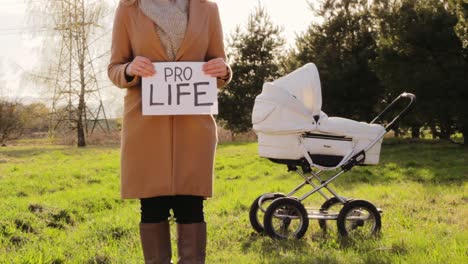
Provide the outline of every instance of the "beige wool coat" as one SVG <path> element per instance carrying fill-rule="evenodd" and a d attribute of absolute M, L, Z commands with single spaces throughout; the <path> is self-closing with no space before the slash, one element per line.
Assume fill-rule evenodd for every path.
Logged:
<path fill-rule="evenodd" d="M 136 77 L 128 83 L 125 77 L 125 67 L 137 56 L 144 56 L 155 62 L 169 61 L 163 46 L 159 38 L 153 21 L 140 10 L 138 0 L 122 0 L 116 10 L 112 38 L 111 59 L 108 68 L 108 76 L 117 87 L 126 89 L 124 100 L 124 108 L 121 144 L 121 198 L 126 199 L 170 195 L 194 195 L 211 197 L 213 193 L 214 156 L 217 143 L 217 127 L 212 115 L 148 116 L 142 116 L 141 87 L 141 77 Z M 213 2 L 204 0 L 190 0 L 188 24 L 184 40 L 176 56 L 176 61 L 207 61 L 214 58 L 226 58 L 224 49 L 222 29 L 217 5 Z M 227 81 L 218 80 L 218 89 L 224 86 L 230 81 L 230 77 Z"/>

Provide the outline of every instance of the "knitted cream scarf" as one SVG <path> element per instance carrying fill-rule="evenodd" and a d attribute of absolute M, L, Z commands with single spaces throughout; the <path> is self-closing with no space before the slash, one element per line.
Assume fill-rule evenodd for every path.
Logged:
<path fill-rule="evenodd" d="M 188 0 L 141 0 L 140 8 L 144 14 L 150 18 L 155 24 L 157 32 L 170 60 L 174 60 L 184 38 L 188 21 Z"/>

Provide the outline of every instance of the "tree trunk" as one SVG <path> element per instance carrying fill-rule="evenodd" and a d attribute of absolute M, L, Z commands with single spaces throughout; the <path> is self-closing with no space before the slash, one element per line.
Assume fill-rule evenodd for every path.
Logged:
<path fill-rule="evenodd" d="M 87 109 L 85 99 L 87 85 L 85 75 L 86 74 L 85 63 L 87 48 L 86 49 L 87 42 L 85 30 L 85 13 L 84 1 L 81 2 L 81 27 L 80 38 L 77 38 L 77 42 L 79 60 L 80 82 L 80 91 L 78 109 L 78 122 L 77 126 L 78 140 L 78 147 L 86 147 L 85 134 L 85 126 L 88 125 L 83 122 L 87 122 L 86 113 Z"/>
<path fill-rule="evenodd" d="M 397 123 L 396 126 L 395 124 L 393 128 L 394 134 L 394 136 L 395 138 L 399 138 L 400 137 L 400 133 L 399 126 Z"/>
<path fill-rule="evenodd" d="M 468 136 L 468 125 L 465 125 L 461 130 L 463 138 L 463 144 L 465 147 L 468 146 L 467 142 Z"/>
<path fill-rule="evenodd" d="M 85 72 L 84 65 L 84 57 L 85 59 L 84 53 L 83 55 L 80 59 L 80 66 L 79 64 L 80 72 L 80 78 L 81 86 L 79 100 L 77 118 L 78 118 L 77 125 L 77 140 L 78 138 L 77 145 L 79 147 L 85 147 L 86 145 L 84 127 L 84 122 L 87 122 L 86 121 L 83 117 L 85 116 L 86 106 L 85 100 L 86 90 Z"/>
<path fill-rule="evenodd" d="M 77 112 L 77 146 L 80 147 L 85 147 L 86 145 L 84 127 L 84 122 L 86 122 L 87 121 L 83 119 L 84 113 L 86 109 L 85 101 L 84 96 L 85 98 L 85 85 L 82 85 L 79 101 Z"/>
<path fill-rule="evenodd" d="M 84 98 L 85 94 L 84 91 L 84 87 L 83 87 L 81 92 L 78 106 L 77 121 L 77 146 L 80 147 L 85 147 L 86 145 L 84 127 L 84 122 L 86 122 L 83 118 L 83 113 L 85 110 L 85 105 Z"/>
<path fill-rule="evenodd" d="M 440 138 L 442 139 L 449 140 L 452 133 L 453 132 L 449 124 L 445 123 L 441 123 L 441 127 Z"/>
<path fill-rule="evenodd" d="M 429 126 L 432 134 L 432 138 L 435 139 L 437 139 L 439 136 L 439 134 L 434 123 L 431 123 Z"/>
<path fill-rule="evenodd" d="M 77 140 L 78 138 L 77 145 L 79 147 L 84 147 L 86 146 L 85 135 L 84 130 L 82 117 L 79 117 L 78 123 L 77 126 Z"/>
<path fill-rule="evenodd" d="M 416 139 L 420 138 L 420 126 L 414 125 L 413 127 L 412 125 L 411 132 L 412 138 Z"/>

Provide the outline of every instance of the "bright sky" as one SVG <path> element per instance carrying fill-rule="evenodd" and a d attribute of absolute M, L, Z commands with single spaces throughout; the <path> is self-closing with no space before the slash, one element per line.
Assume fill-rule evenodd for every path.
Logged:
<path fill-rule="evenodd" d="M 31 24 L 27 20 L 25 13 L 26 6 L 23 0 L 0 0 L 0 83 L 0 96 L 2 96 L 1 91 L 8 96 L 23 97 L 26 101 L 41 100 L 46 100 L 49 96 L 38 88 L 30 85 L 25 85 L 20 80 L 22 78 L 22 69 L 33 70 L 38 66 L 35 59 L 37 57 L 38 49 L 42 43 L 40 35 L 33 37 L 28 33 L 31 28 Z M 284 36 L 289 44 L 294 43 L 295 35 L 306 29 L 313 19 L 313 13 L 310 11 L 306 0 L 215 0 L 218 4 L 225 35 L 229 35 L 235 29 L 236 25 L 244 24 L 248 16 L 256 6 L 260 3 L 265 6 L 275 24 L 282 26 L 284 29 Z M 108 101 L 120 101 L 121 93 L 113 91 L 107 92 L 103 90 L 103 97 Z M 105 26 L 110 29 L 111 27 L 112 16 L 109 16 L 109 22 Z M 119 0 L 105 0 L 114 5 Z M 34 2 L 47 1 L 45 0 L 35 0 Z M 42 25 L 36 25 L 40 28 Z"/>

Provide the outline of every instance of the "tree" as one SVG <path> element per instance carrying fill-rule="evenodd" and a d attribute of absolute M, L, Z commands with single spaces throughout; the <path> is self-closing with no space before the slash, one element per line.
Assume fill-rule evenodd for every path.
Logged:
<path fill-rule="evenodd" d="M 24 121 L 21 109 L 21 104 L 17 101 L 11 102 L 0 98 L 0 145 L 5 146 L 7 141 L 21 137 L 24 131 L 24 126 L 25 122 Z"/>
<path fill-rule="evenodd" d="M 468 63 L 468 0 L 448 0 L 457 15 L 458 19 L 458 23 L 455 28 L 458 35 L 463 44 L 463 54 L 466 66 Z M 466 140 L 468 136 L 468 115 L 465 110 L 459 112 L 460 115 L 457 119 L 458 126 L 460 130 L 464 136 L 464 141 L 467 146 Z M 462 96 L 464 97 L 465 102 L 457 108 L 462 110 L 468 99 L 468 92 L 466 88 Z"/>
<path fill-rule="evenodd" d="M 376 111 L 374 107 L 380 99 L 383 89 L 378 78 L 371 68 L 370 63 L 376 56 L 375 30 L 372 23 L 372 15 L 369 8 L 369 1 L 361 0 L 324 0 L 318 8 L 311 8 L 316 15 L 324 19 L 323 23 L 312 22 L 307 31 L 296 40 L 296 50 L 291 58 L 294 62 L 289 64 L 295 67 L 310 62 L 315 63 L 319 69 L 322 86 L 323 104 L 323 109 L 327 114 L 341 116 L 359 120 L 369 120 L 374 116 Z"/>
<path fill-rule="evenodd" d="M 414 92 L 418 97 L 418 103 L 414 116 L 406 122 L 415 130 L 419 131 L 419 127 L 426 125 L 432 129 L 434 135 L 447 139 L 457 128 L 461 130 L 465 129 L 464 136 L 466 137 L 466 132 L 467 123 L 464 109 L 467 97 L 466 82 L 467 63 L 462 43 L 454 29 L 458 21 L 456 15 L 447 9 L 447 5 L 437 0 L 403 0 L 395 3 L 393 7 L 389 8 L 385 1 L 380 1 L 380 31 L 378 43 L 378 56 L 373 64 L 376 72 L 386 87 L 386 94 L 395 95 L 403 91 Z M 412 136 L 420 136 L 415 132 Z"/>
<path fill-rule="evenodd" d="M 459 37 L 462 40 L 464 48 L 468 48 L 468 0 L 449 0 L 450 6 L 454 11 L 457 15 L 458 19 L 458 23 L 455 28 Z"/>
<path fill-rule="evenodd" d="M 67 127 L 76 132 L 78 148 L 86 146 L 87 121 L 92 120 L 97 122 L 99 115 L 103 114 L 106 119 L 97 80 L 96 64 L 98 60 L 103 58 L 109 52 L 99 53 L 96 45 L 101 38 L 105 36 L 110 32 L 100 32 L 100 23 L 103 19 L 106 8 L 105 2 L 88 0 L 51 0 L 39 1 L 29 0 L 31 14 L 35 16 L 40 12 L 46 15 L 38 17 L 46 24 L 50 24 L 56 34 L 51 38 L 45 38 L 45 44 L 49 58 L 42 61 L 41 69 L 49 69 L 44 73 L 34 73 L 53 87 L 51 123 L 50 129 L 54 130 L 60 126 Z M 97 110 L 92 110 L 92 104 L 99 105 Z M 59 111 L 65 107 L 66 111 Z"/>
<path fill-rule="evenodd" d="M 219 92 L 219 102 L 220 110 L 218 118 L 226 122 L 226 126 L 232 133 L 236 133 L 248 131 L 251 127 L 251 115 L 255 98 L 261 91 L 264 82 L 280 76 L 280 54 L 285 42 L 280 35 L 282 30 L 278 26 L 274 25 L 264 7 L 259 6 L 249 16 L 247 24 L 245 28 L 237 27 L 229 42 L 229 51 L 228 56 L 233 62 L 231 66 L 235 77 L 227 87 Z"/>
<path fill-rule="evenodd" d="M 49 119 L 50 111 L 45 104 L 41 103 L 32 103 L 27 105 L 23 106 L 23 112 L 22 110 L 23 119 L 25 123 L 25 128 L 28 133 L 41 132 L 47 132 L 49 128 Z"/>

